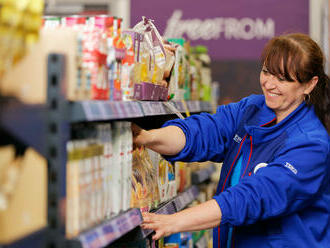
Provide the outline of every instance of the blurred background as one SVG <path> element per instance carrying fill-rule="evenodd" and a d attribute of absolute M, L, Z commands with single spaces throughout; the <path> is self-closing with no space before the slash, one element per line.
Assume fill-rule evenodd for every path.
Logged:
<path fill-rule="evenodd" d="M 178 1 L 172 0 L 163 1 L 145 0 L 62 0 L 46 0 L 45 14 L 50 15 L 87 14 L 111 14 L 123 18 L 123 28 L 132 27 L 141 20 L 142 15 L 153 20 L 161 35 L 167 38 L 182 37 L 190 41 L 192 45 L 205 45 L 209 50 L 211 58 L 212 80 L 218 83 L 220 91 L 219 104 L 238 100 L 252 93 L 261 93 L 259 85 L 259 74 L 260 70 L 259 57 L 264 44 L 275 35 L 291 32 L 300 32 L 308 34 L 319 43 L 328 58 L 328 0 L 292 0 L 288 1 L 268 0 L 238 0 L 234 1 L 228 0 L 209 0 L 205 1 L 191 0 L 182 0 Z"/>

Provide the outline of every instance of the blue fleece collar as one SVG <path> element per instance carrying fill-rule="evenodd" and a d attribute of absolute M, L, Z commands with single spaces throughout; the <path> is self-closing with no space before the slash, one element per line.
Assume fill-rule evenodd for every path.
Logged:
<path fill-rule="evenodd" d="M 253 138 L 254 144 L 265 142 L 275 138 L 279 135 L 291 125 L 306 115 L 308 111 L 310 111 L 311 107 L 306 105 L 304 101 L 292 112 L 284 119 L 279 123 L 270 127 L 262 127 L 267 123 L 271 122 L 276 116 L 273 110 L 267 107 L 265 101 L 259 112 L 260 113 L 258 117 L 257 125 L 245 124 L 244 127 L 247 133 Z"/>

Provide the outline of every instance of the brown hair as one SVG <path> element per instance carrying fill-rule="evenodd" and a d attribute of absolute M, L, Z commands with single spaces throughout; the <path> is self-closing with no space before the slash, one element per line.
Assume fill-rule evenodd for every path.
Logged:
<path fill-rule="evenodd" d="M 314 41 L 307 35 L 299 33 L 293 33 L 272 38 L 266 45 L 261 56 L 261 62 L 271 74 L 283 77 L 288 81 L 292 81 L 296 80 L 301 83 L 305 83 L 310 81 L 315 75 L 319 78 L 317 84 L 310 94 L 310 100 L 305 103 L 314 105 L 315 112 L 330 134 L 330 88 L 329 77 L 325 74 L 324 69 L 325 59 L 322 51 L 315 41 Z"/>

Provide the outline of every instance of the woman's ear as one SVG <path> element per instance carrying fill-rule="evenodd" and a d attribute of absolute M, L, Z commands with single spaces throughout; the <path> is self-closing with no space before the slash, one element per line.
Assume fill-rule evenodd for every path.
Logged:
<path fill-rule="evenodd" d="M 310 81 L 306 83 L 306 89 L 305 87 L 304 93 L 305 95 L 309 95 L 315 87 L 317 85 L 319 78 L 318 76 L 314 76 Z"/>

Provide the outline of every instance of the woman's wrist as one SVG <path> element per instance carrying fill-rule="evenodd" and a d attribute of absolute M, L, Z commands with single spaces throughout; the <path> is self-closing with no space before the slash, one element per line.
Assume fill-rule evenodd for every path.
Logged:
<path fill-rule="evenodd" d="M 143 138 L 143 144 L 141 144 L 147 147 L 150 147 L 153 143 L 154 137 L 153 130 L 142 130 L 142 133 L 141 134 Z"/>
<path fill-rule="evenodd" d="M 182 220 L 184 220 L 184 218 L 180 217 L 180 212 L 178 212 L 171 215 L 172 219 L 173 227 L 172 231 L 173 230 L 172 234 L 175 233 L 183 232 L 184 230 L 184 223 L 182 223 Z"/>

